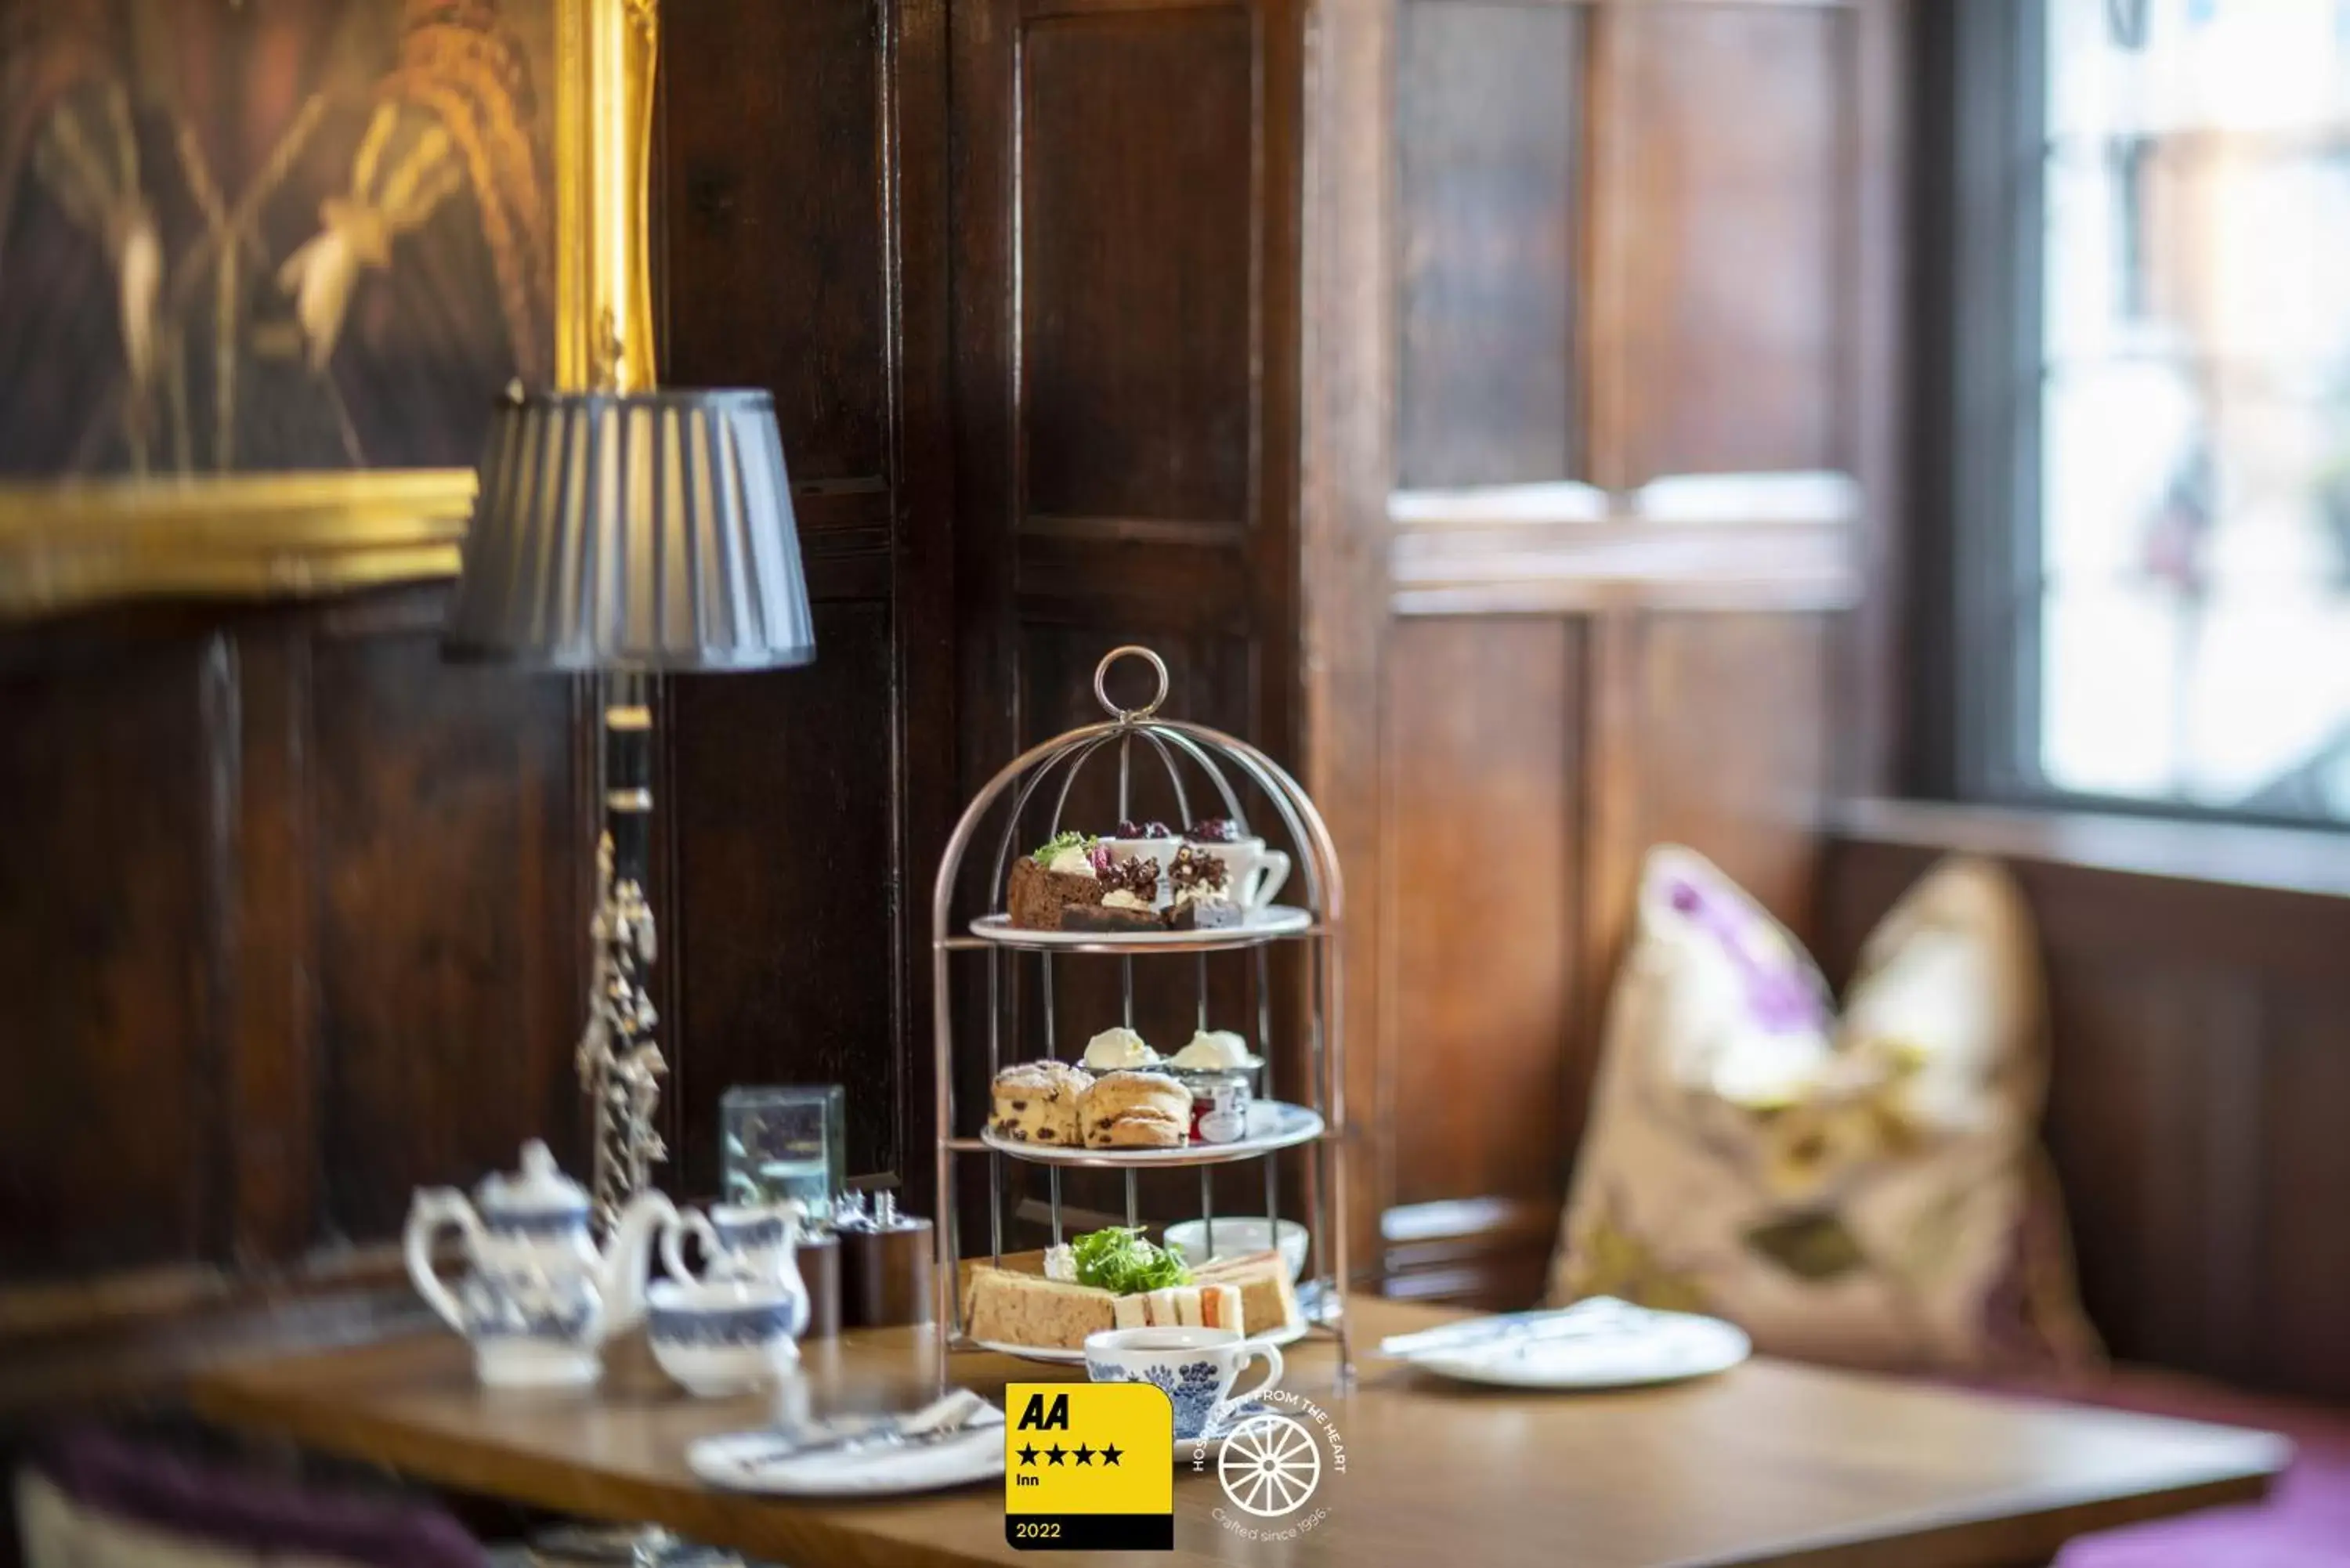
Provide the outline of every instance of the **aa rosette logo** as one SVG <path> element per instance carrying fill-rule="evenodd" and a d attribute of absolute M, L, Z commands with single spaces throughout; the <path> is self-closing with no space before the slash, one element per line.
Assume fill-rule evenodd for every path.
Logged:
<path fill-rule="evenodd" d="M 1017 1550 L 1168 1551 L 1173 1547 L 1173 1450 L 1171 1406 L 1164 1390 L 1147 1383 L 1013 1384 L 1006 1390 L 1005 1504 L 1007 1544 Z"/>
<path fill-rule="evenodd" d="M 1223 1494 L 1212 1514 L 1222 1528 L 1250 1541 L 1295 1541 L 1319 1527 L 1327 1517 L 1335 1480 L 1347 1473 L 1347 1456 L 1343 1436 L 1327 1411 L 1302 1395 L 1276 1387 L 1253 1399 L 1224 1427 L 1222 1438 L 1188 1443 L 1189 1460 L 1195 1475 L 1213 1471 Z"/>

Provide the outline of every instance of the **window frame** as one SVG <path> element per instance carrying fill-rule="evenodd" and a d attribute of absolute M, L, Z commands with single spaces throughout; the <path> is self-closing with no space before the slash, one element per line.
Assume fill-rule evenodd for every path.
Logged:
<path fill-rule="evenodd" d="M 1918 416 L 1911 457 L 1915 546 L 1907 597 L 1914 616 L 1912 701 L 1921 722 L 1911 727 L 1903 765 L 1912 794 L 2002 806 L 2347 831 L 2350 818 L 2272 814 L 2189 801 L 2070 790 L 2051 783 L 2038 769 L 2043 619 L 2041 598 L 2046 116 L 2046 0 L 1969 0 L 1918 11 L 1912 80 L 1917 90 L 1911 399 Z"/>

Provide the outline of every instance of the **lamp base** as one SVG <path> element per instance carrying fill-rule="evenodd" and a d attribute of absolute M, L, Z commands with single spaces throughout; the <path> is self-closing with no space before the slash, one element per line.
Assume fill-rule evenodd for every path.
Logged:
<path fill-rule="evenodd" d="M 646 893 L 652 807 L 650 742 L 652 718 L 650 682 L 639 672 L 614 672 L 604 680 L 602 768 L 605 824 L 597 849 L 598 896 L 591 924 L 592 958 L 587 1028 L 578 1047 L 577 1068 L 594 1116 L 593 1206 L 598 1231 L 608 1236 L 630 1200 L 649 1185 L 650 1167 L 666 1157 L 654 1117 L 666 1064 L 654 1038 L 658 1017 L 647 983 L 656 957 L 655 919 Z"/>

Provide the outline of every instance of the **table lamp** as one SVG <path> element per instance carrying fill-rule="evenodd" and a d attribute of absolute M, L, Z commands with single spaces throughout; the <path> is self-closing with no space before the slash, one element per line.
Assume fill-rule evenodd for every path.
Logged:
<path fill-rule="evenodd" d="M 651 677 L 668 673 L 763 670 L 807 664 L 816 651 L 784 455 L 771 398 L 764 390 L 533 391 L 514 388 L 495 408 L 443 645 L 449 658 L 602 675 L 603 831 L 598 841 L 589 1012 L 577 1064 L 595 1119 L 593 1199 L 598 1227 L 606 1231 L 666 1153 L 653 1121 L 663 1069 L 647 980 L 655 954 L 654 919 L 645 894 L 651 808 Z"/>

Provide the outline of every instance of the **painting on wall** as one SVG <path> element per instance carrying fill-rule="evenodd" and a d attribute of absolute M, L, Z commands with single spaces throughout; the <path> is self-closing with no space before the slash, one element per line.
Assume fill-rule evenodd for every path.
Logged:
<path fill-rule="evenodd" d="M 54 608 L 125 594 L 303 591 L 452 570 L 492 400 L 509 381 L 548 384 L 563 341 L 584 335 L 556 262 L 585 172 L 564 163 L 587 139 L 560 133 L 579 80 L 587 15 L 617 0 L 0 0 L 0 612 Z"/>

